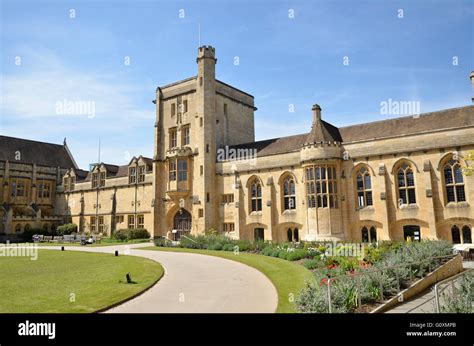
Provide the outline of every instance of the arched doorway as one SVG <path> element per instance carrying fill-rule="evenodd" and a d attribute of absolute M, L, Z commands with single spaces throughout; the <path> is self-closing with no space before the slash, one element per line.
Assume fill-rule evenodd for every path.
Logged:
<path fill-rule="evenodd" d="M 175 240 L 178 240 L 183 234 L 190 233 L 192 224 L 192 219 L 191 215 L 186 209 L 182 208 L 175 213 L 174 219 L 173 230 L 176 230 L 175 236 Z"/>

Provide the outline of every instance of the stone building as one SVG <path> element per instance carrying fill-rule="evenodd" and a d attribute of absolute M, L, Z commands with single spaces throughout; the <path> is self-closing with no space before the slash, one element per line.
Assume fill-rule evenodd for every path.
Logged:
<path fill-rule="evenodd" d="M 215 69 L 217 61 L 214 47 L 203 46 L 198 49 L 196 76 L 157 88 L 154 102 L 156 106 L 156 121 L 154 125 L 154 158 L 134 157 L 128 165 L 97 164 L 89 171 L 84 171 L 71 164 L 65 172 L 56 197 L 56 212 L 79 226 L 82 231 L 110 233 L 119 228 L 147 228 L 154 237 L 163 236 L 176 239 L 186 233 L 199 234 L 211 228 L 235 238 L 272 240 L 278 242 L 303 240 L 351 240 L 356 241 L 442 239 L 464 243 L 472 242 L 472 228 L 474 224 L 474 176 L 462 175 L 462 169 L 473 163 L 465 160 L 469 151 L 474 150 L 474 105 L 338 128 L 323 119 L 321 107 L 315 103 L 307 115 L 312 117 L 312 126 L 306 134 L 255 141 L 254 120 L 255 105 L 253 96 L 217 79 Z"/>
<path fill-rule="evenodd" d="M 338 128 L 323 120 L 320 105 L 312 106 L 312 129 L 306 134 L 254 142 L 254 97 L 218 80 L 215 75 L 216 57 L 214 47 L 199 47 L 197 60 L 198 72 L 196 76 L 157 89 L 156 98 L 154 177 L 154 235 L 171 237 L 173 231 L 198 234 L 212 227 L 235 238 L 282 241 L 304 239 L 334 239 L 357 240 L 444 239 L 471 243 L 471 231 L 474 224 L 474 208 L 470 205 L 474 197 L 474 178 L 461 175 L 461 168 L 469 163 L 464 161 L 467 152 L 474 149 L 474 107 L 470 106 L 436 112 Z"/>
<path fill-rule="evenodd" d="M 41 228 L 50 230 L 63 223 L 63 213 L 58 213 L 54 206 L 57 196 L 56 187 L 62 183 L 62 177 L 70 167 L 77 167 L 65 141 L 63 145 L 52 144 L 4 136 L 0 136 L 0 240 L 16 240 L 18 234 L 28 229 Z"/>
<path fill-rule="evenodd" d="M 152 215 L 154 199 L 153 192 L 153 159 L 140 156 L 131 158 L 129 164 L 120 166 L 102 163 L 93 165 L 89 171 L 71 168 L 65 172 L 62 185 L 58 188 L 61 192 L 56 202 L 57 208 L 62 211 L 67 221 L 75 223 L 82 232 L 99 233 L 111 235 L 116 229 L 131 228 L 144 228 L 153 233 Z"/>

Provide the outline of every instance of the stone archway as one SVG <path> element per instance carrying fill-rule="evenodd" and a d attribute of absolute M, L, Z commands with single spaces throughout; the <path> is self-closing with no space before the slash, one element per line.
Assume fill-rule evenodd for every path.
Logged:
<path fill-rule="evenodd" d="M 192 222 L 192 217 L 190 213 L 185 209 L 183 208 L 179 208 L 174 217 L 173 226 L 173 230 L 176 230 L 175 236 L 175 240 L 177 240 L 184 234 L 188 234 L 191 232 Z"/>

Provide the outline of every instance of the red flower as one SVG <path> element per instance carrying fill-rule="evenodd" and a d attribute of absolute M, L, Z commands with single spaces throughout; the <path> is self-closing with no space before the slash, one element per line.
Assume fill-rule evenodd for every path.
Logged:
<path fill-rule="evenodd" d="M 320 283 L 320 286 L 327 285 L 328 281 L 328 279 L 324 278 L 323 278 Z"/>

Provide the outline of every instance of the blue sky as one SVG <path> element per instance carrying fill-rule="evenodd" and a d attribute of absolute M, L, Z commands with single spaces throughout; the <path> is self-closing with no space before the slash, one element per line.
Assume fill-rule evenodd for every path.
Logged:
<path fill-rule="evenodd" d="M 1 76 L 0 134 L 58 143 L 65 137 L 79 165 L 84 168 L 97 159 L 98 137 L 102 141 L 101 161 L 125 165 L 133 155 L 153 156 L 154 93 L 156 86 L 193 76 L 196 72 L 195 58 L 199 44 L 198 25 L 201 29 L 201 44 L 214 45 L 218 57 L 217 78 L 254 95 L 258 110 L 255 114 L 257 140 L 308 132 L 311 124 L 311 104 L 321 104 L 324 119 L 338 126 L 380 120 L 391 116 L 381 115 L 380 104 L 384 101 L 418 101 L 422 112 L 469 105 L 473 93 L 468 75 L 474 68 L 474 1 L 416 1 L 313 1 L 143 1 L 43 1 L 1 0 Z M 63 101 L 94 101 L 95 113 L 94 117 L 56 113 L 56 104 Z M 124 64 L 125 57 L 130 57 L 130 65 Z M 344 57 L 348 57 L 349 65 L 343 65 Z M 239 65 L 234 64 L 234 57 L 239 57 Z M 72 8 L 76 18 L 70 18 Z"/>

